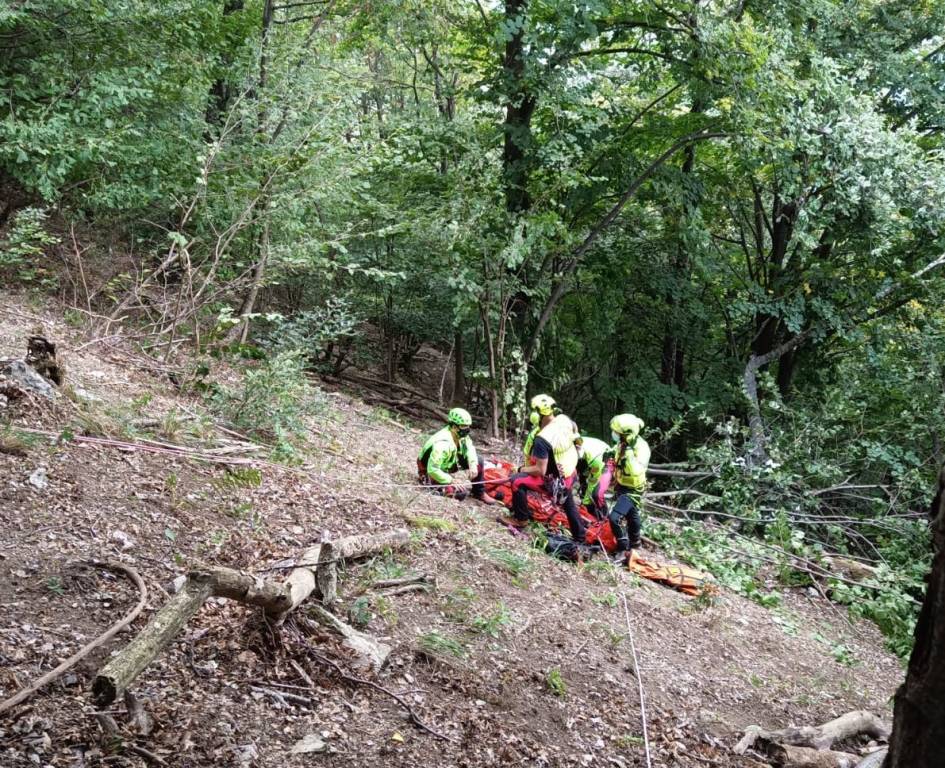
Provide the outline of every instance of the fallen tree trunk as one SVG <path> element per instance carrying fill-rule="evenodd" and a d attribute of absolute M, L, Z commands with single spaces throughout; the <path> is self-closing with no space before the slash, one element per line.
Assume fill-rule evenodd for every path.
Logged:
<path fill-rule="evenodd" d="M 116 656 L 101 669 L 94 682 L 92 694 L 94 703 L 100 707 L 109 705 L 124 693 L 141 672 L 171 643 L 187 622 L 211 596 L 223 597 L 261 608 L 278 623 L 315 591 L 318 581 L 316 574 L 317 569 L 330 567 L 336 578 L 335 566 L 338 560 L 361 557 L 405 544 L 410 538 L 406 528 L 384 533 L 349 537 L 333 543 L 321 543 L 305 551 L 296 567 L 285 581 L 273 581 L 227 568 L 216 568 L 191 572 L 181 590 L 162 607 L 143 630 Z M 377 671 L 386 660 L 391 649 L 373 638 L 352 628 L 320 607 L 314 614 L 319 622 L 341 635 L 345 644 Z M 331 559 L 320 558 L 324 547 L 332 552 Z"/>
<path fill-rule="evenodd" d="M 349 536 L 333 542 L 329 541 L 321 543 L 316 573 L 317 585 L 324 605 L 329 606 L 337 599 L 337 562 L 347 560 L 353 560 L 388 549 L 392 549 L 405 545 L 409 540 L 409 532 L 405 529 L 396 529 L 387 533 Z"/>
<path fill-rule="evenodd" d="M 856 768 L 860 761 L 860 757 L 849 753 L 814 749 L 806 747 L 767 743 L 762 752 L 772 759 L 778 768 Z"/>
<path fill-rule="evenodd" d="M 762 741 L 784 745 L 809 747 L 818 750 L 828 750 L 834 743 L 857 735 L 864 734 L 876 739 L 885 740 L 889 737 L 889 727 L 869 711 L 857 710 L 845 714 L 820 726 L 789 727 L 778 731 L 767 731 L 757 726 L 750 726 L 733 750 L 737 754 L 743 754 L 758 742 Z"/>
<path fill-rule="evenodd" d="M 181 590 L 164 605 L 146 626 L 124 650 L 112 659 L 100 670 L 93 684 L 92 695 L 94 704 L 101 707 L 109 705 L 125 692 L 128 686 L 163 649 L 170 643 L 187 622 L 213 593 L 213 580 L 209 574 L 192 574 Z"/>

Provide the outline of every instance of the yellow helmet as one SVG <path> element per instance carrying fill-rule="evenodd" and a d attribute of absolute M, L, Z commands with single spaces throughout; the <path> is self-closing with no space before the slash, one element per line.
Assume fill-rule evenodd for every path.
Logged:
<path fill-rule="evenodd" d="M 644 426 L 644 422 L 639 418 L 632 414 L 625 413 L 613 417 L 610 423 L 610 428 L 615 440 L 622 439 L 629 441 L 637 437 Z"/>
<path fill-rule="evenodd" d="M 540 394 L 535 396 L 531 399 L 530 406 L 532 410 L 537 412 L 540 416 L 553 415 L 554 413 L 556 404 L 554 399 L 545 394 Z"/>
<path fill-rule="evenodd" d="M 472 420 L 469 412 L 462 408 L 457 407 L 450 410 L 447 417 L 447 423 L 459 427 L 470 427 L 472 423 Z"/>

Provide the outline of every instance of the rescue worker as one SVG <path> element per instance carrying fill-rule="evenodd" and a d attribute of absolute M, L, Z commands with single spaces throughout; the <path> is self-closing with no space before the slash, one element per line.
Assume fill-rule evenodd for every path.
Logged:
<path fill-rule="evenodd" d="M 600 482 L 613 456 L 612 448 L 604 441 L 593 437 L 581 436 L 579 432 L 575 438 L 575 443 L 578 453 L 578 461 L 577 468 L 580 491 L 582 495 L 582 504 L 596 517 L 600 519 L 604 517 L 607 511 L 604 496 L 606 488 L 601 486 Z"/>
<path fill-rule="evenodd" d="M 575 480 L 578 457 L 574 442 L 575 426 L 571 419 L 560 412 L 552 398 L 547 395 L 536 395 L 531 401 L 531 411 L 538 413 L 538 432 L 534 438 L 529 454 L 531 462 L 510 478 L 513 515 L 518 522 L 525 522 L 531 518 L 526 497 L 529 490 L 544 492 L 563 505 L 574 541 L 584 542 L 585 526 L 581 519 L 571 490 Z"/>
<path fill-rule="evenodd" d="M 496 503 L 485 491 L 483 461 L 478 455 L 470 435 L 472 419 L 467 410 L 453 407 L 448 413 L 446 426 L 434 434 L 424 443 L 417 461 L 418 476 L 422 484 L 433 486 L 436 491 L 460 500 L 464 499 L 470 492 L 473 497 L 488 504 Z M 456 474 L 460 470 L 466 470 L 468 479 Z M 472 481 L 471 492 L 468 485 L 468 480 Z"/>
<path fill-rule="evenodd" d="M 645 423 L 635 415 L 625 413 L 613 417 L 610 423 L 611 435 L 614 442 L 613 480 L 615 501 L 607 517 L 617 543 L 617 550 L 614 558 L 615 562 L 625 562 L 630 555 L 630 550 L 641 547 L 641 523 L 640 512 L 646 481 L 646 472 L 651 454 L 649 444 L 639 435 Z M 610 484 L 611 472 L 605 471 L 599 483 L 603 488 L 600 497 Z M 622 527 L 626 520 L 626 530 Z"/>

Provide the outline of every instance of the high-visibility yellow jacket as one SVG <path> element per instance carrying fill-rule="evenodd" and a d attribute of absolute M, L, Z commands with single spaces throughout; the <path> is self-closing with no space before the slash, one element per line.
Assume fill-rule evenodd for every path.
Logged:
<path fill-rule="evenodd" d="M 615 465 L 614 476 L 618 484 L 640 494 L 644 491 L 646 482 L 646 472 L 652 452 L 648 444 L 643 438 L 638 436 L 629 444 L 621 443 L 615 446 Z"/>
<path fill-rule="evenodd" d="M 534 440 L 540 430 L 540 426 L 534 426 L 529 432 L 526 437 L 523 447 L 523 465 L 528 465 L 531 461 L 531 451 Z"/>
<path fill-rule="evenodd" d="M 430 479 L 439 484 L 444 485 L 450 484 L 452 480 L 450 473 L 456 471 L 460 466 L 460 459 L 464 459 L 465 468 L 471 468 L 476 466 L 478 462 L 477 453 L 470 436 L 460 439 L 458 448 L 454 440 L 449 425 L 435 433 L 426 441 L 421 450 L 418 460 L 425 468 L 426 472 Z"/>
<path fill-rule="evenodd" d="M 578 457 L 574 442 L 575 431 L 573 423 L 569 417 L 564 414 L 560 414 L 539 431 L 538 436 L 548 442 L 552 448 L 560 477 L 567 478 L 574 474 L 577 466 Z"/>

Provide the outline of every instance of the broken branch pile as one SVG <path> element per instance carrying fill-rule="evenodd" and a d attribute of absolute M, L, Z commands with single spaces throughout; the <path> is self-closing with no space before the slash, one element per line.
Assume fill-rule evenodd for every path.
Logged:
<path fill-rule="evenodd" d="M 869 711 L 855 710 L 819 726 L 789 727 L 775 731 L 768 731 L 754 725 L 747 728 L 743 737 L 733 749 L 736 754 L 744 754 L 751 749 L 781 768 L 859 768 L 863 757 L 848 752 L 831 750 L 835 744 L 860 736 L 866 736 L 874 740 L 887 741 L 890 733 L 889 727 Z"/>
<path fill-rule="evenodd" d="M 108 706 L 124 693 L 137 677 L 172 641 L 209 597 L 222 597 L 262 608 L 270 619 L 278 624 L 323 584 L 331 591 L 320 593 L 327 605 L 334 601 L 336 594 L 336 565 L 339 560 L 354 559 L 401 546 L 409 541 L 407 529 L 397 529 L 385 533 L 347 537 L 334 542 L 323 542 L 305 551 L 298 564 L 284 581 L 271 580 L 223 567 L 192 571 L 181 589 L 154 616 L 146 627 L 117 655 L 100 670 L 93 684 L 93 700 L 99 706 Z M 375 670 L 380 670 L 391 651 L 390 647 L 348 625 L 323 608 L 315 606 L 312 616 L 320 623 L 342 636 L 344 644 Z"/>

